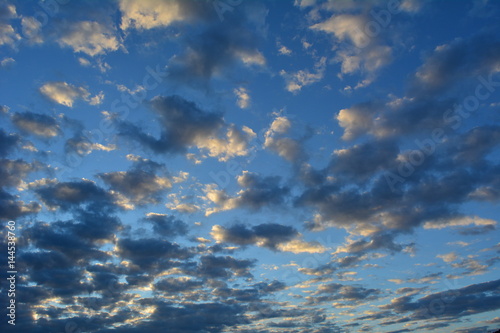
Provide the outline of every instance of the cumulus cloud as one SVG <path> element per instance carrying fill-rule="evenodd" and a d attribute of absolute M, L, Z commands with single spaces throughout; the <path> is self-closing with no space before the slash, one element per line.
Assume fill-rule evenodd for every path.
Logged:
<path fill-rule="evenodd" d="M 237 97 L 237 104 L 240 108 L 245 109 L 249 107 L 250 105 L 251 99 L 247 89 L 245 87 L 241 87 L 239 88 L 235 88 L 233 91 L 234 93 Z"/>
<path fill-rule="evenodd" d="M 116 149 L 116 145 L 112 144 L 108 145 L 104 145 L 99 143 L 92 143 L 88 136 L 81 132 L 76 134 L 65 142 L 65 153 L 75 153 L 81 156 L 89 155 L 93 151 L 111 151 Z"/>
<path fill-rule="evenodd" d="M 147 160 L 139 160 L 129 171 L 121 171 L 102 173 L 96 175 L 105 183 L 106 183 L 113 192 L 118 194 L 118 199 L 121 205 L 126 208 L 134 208 L 134 205 L 143 205 L 151 203 L 159 203 L 164 193 L 172 187 L 172 181 L 165 173 L 165 168 L 158 163 Z M 159 175 L 156 173 L 164 173 Z"/>
<path fill-rule="evenodd" d="M 0 128 L 0 157 L 5 157 L 16 148 L 17 148 L 21 140 L 20 136 L 16 134 L 12 133 L 8 133 L 4 131 L 4 130 Z"/>
<path fill-rule="evenodd" d="M 323 57 L 317 61 L 314 66 L 314 71 L 312 72 L 306 69 L 297 71 L 293 73 L 289 73 L 284 70 L 280 70 L 280 75 L 285 78 L 286 85 L 286 89 L 290 92 L 294 93 L 298 93 L 303 87 L 319 82 L 323 79 L 326 68 L 326 57 Z"/>
<path fill-rule="evenodd" d="M 34 44 L 40 44 L 44 42 L 44 39 L 41 32 L 42 26 L 42 24 L 36 18 L 32 17 L 23 17 L 21 23 L 24 36 L 28 39 L 29 43 Z"/>
<path fill-rule="evenodd" d="M 356 138 L 363 134 L 369 134 L 376 137 L 382 137 L 399 136 L 410 133 L 429 133 L 436 128 L 447 129 L 456 129 L 462 125 L 462 120 L 469 117 L 469 112 L 464 113 L 464 109 L 470 110 L 470 106 L 465 105 L 467 98 L 481 97 L 495 84 L 492 76 L 500 71 L 498 54 L 495 50 L 499 48 L 500 42 L 496 39 L 484 34 L 480 34 L 466 39 L 460 39 L 437 47 L 425 60 L 424 64 L 412 75 L 406 95 L 400 98 L 393 97 L 390 101 L 373 101 L 357 104 L 349 108 L 342 109 L 336 117 L 344 131 L 343 138 L 347 140 Z M 471 96 L 460 100 L 453 96 L 454 90 L 458 83 L 468 86 L 472 81 L 476 86 L 476 90 L 471 92 Z M 448 94 L 444 99 L 441 94 Z"/>
<path fill-rule="evenodd" d="M 123 122 L 119 123 L 121 135 L 138 141 L 145 146 L 158 153 L 185 153 L 188 148 L 194 146 L 207 151 L 209 156 L 216 157 L 222 161 L 237 156 L 244 156 L 248 154 L 248 142 L 257 135 L 250 128 L 243 126 L 241 130 L 232 125 L 226 124 L 221 114 L 205 112 L 194 103 L 186 100 L 178 95 L 165 97 L 157 96 L 150 103 L 153 110 L 159 118 L 161 134 L 159 139 L 145 133 L 139 128 L 131 123 Z M 225 139 L 220 133 L 225 133 Z"/>
<path fill-rule="evenodd" d="M 500 49 L 500 41 L 492 36 L 485 34 L 480 34 L 470 38 L 462 39 L 457 39 L 449 43 L 437 46 L 421 67 L 415 73 L 410 91 L 412 95 L 418 96 L 422 95 L 426 96 L 441 93 L 449 89 L 456 84 L 461 81 L 468 78 L 500 72 L 500 57 L 498 53 Z"/>
<path fill-rule="evenodd" d="M 212 237 L 219 243 L 230 243 L 243 246 L 250 245 L 256 245 L 261 247 L 265 247 L 274 251 L 280 251 L 296 253 L 322 253 L 327 250 L 324 246 L 316 242 L 307 242 L 300 239 L 301 235 L 296 229 L 292 227 L 274 223 L 267 223 L 254 226 L 250 228 L 242 224 L 236 224 L 227 228 L 219 225 L 213 225 L 211 233 Z"/>
<path fill-rule="evenodd" d="M 257 210 L 267 206 L 279 205 L 283 204 L 290 190 L 287 186 L 281 186 L 280 181 L 280 177 L 262 177 L 257 174 L 244 171 L 241 175 L 237 177 L 237 182 L 243 189 L 238 192 L 236 196 L 232 197 L 227 194 L 224 190 L 220 190 L 213 184 L 205 186 L 205 200 L 216 205 L 215 207 L 207 208 L 205 213 L 207 216 L 219 212 L 239 208 L 239 207 Z"/>
<path fill-rule="evenodd" d="M 452 218 L 448 219 L 431 221 L 424 224 L 424 229 L 441 229 L 446 227 L 465 226 L 471 225 L 480 226 L 496 226 L 497 222 L 491 219 L 487 219 L 481 218 L 477 216 L 464 216 L 462 217 Z"/>
<path fill-rule="evenodd" d="M 0 62 L 0 68 L 10 68 L 14 63 L 15 65 L 15 59 L 14 59 L 10 57 L 4 57 Z"/>
<path fill-rule="evenodd" d="M 457 289 L 434 293 L 428 295 L 417 299 L 411 296 L 404 296 L 393 299 L 390 304 L 382 306 L 380 308 L 390 310 L 400 315 L 405 314 L 409 316 L 409 320 L 424 320 L 428 318 L 432 302 L 446 302 L 441 311 L 433 313 L 433 316 L 441 318 L 458 318 L 465 317 L 469 315 L 498 309 L 500 306 L 498 302 L 498 292 L 499 280 L 492 280 L 494 281 L 485 282 L 471 285 Z"/>
<path fill-rule="evenodd" d="M 181 39 L 184 52 L 171 58 L 169 65 L 168 77 L 172 80 L 197 87 L 207 88 L 211 79 L 226 77 L 235 66 L 252 67 L 262 68 L 266 63 L 266 59 L 258 48 L 259 43 L 260 27 L 264 25 L 261 21 L 266 18 L 267 12 L 265 7 L 258 4 L 252 4 L 247 6 L 240 6 L 244 13 L 237 19 L 229 18 L 221 20 L 216 16 L 211 18 L 209 24 L 204 25 L 199 33 Z M 217 13 L 213 8 L 207 8 L 205 13 Z M 183 1 L 184 6 L 191 6 L 193 2 Z M 196 2 L 198 10 L 202 10 L 206 4 L 201 6 Z"/>
<path fill-rule="evenodd" d="M 61 130 L 59 125 L 55 118 L 47 115 L 34 113 L 28 111 L 21 113 L 16 113 L 12 114 L 11 119 L 14 125 L 23 131 L 29 133 L 42 137 L 48 138 L 56 136 L 61 134 Z"/>
<path fill-rule="evenodd" d="M 182 221 L 177 219 L 172 215 L 168 215 L 155 213 L 148 213 L 144 221 L 152 225 L 153 231 L 157 234 L 168 237 L 173 237 L 187 234 L 188 230 L 188 227 L 186 223 Z"/>
<path fill-rule="evenodd" d="M 0 46 L 5 45 L 14 46 L 15 43 L 21 39 L 21 36 L 16 32 L 14 28 L 10 23 L 11 20 L 18 17 L 15 5 L 3 1 L 0 5 Z"/>
<path fill-rule="evenodd" d="M 203 3 L 195 3 L 195 1 L 181 1 L 175 0 L 171 1 L 151 0 L 140 1 L 136 0 L 120 0 L 119 5 L 122 14 L 121 21 L 121 28 L 125 30 L 133 28 L 141 30 L 144 30 L 169 26 L 177 22 L 190 21 L 203 18 L 208 18 L 214 9 Z"/>
<path fill-rule="evenodd" d="M 78 87 L 68 83 L 60 81 L 55 81 L 53 82 L 48 82 L 41 86 L 39 90 L 42 94 L 50 100 L 56 103 L 69 107 L 73 107 L 73 103 L 77 100 L 83 100 L 87 102 L 91 105 L 97 105 L 101 103 L 103 97 L 102 93 L 92 98 L 90 92 L 86 89 L 82 87 Z"/>
<path fill-rule="evenodd" d="M 61 46 L 70 47 L 76 52 L 82 52 L 92 57 L 98 55 L 104 54 L 108 52 L 116 51 L 121 45 L 119 40 L 114 31 L 105 25 L 95 21 L 81 21 L 68 23 L 60 27 L 62 33 L 58 40 L 58 42 Z"/>
<path fill-rule="evenodd" d="M 104 190 L 98 186 L 92 181 L 85 179 L 76 181 L 62 182 L 52 181 L 32 184 L 32 187 L 43 203 L 51 209 L 56 209 L 69 210 L 84 205 L 98 203 L 103 210 L 110 207 L 114 207 L 112 197 Z"/>
<path fill-rule="evenodd" d="M 370 8 L 364 4 L 359 4 L 349 8 L 344 8 L 340 9 L 332 6 L 328 9 L 334 13 L 330 18 L 310 26 L 311 30 L 324 32 L 334 36 L 334 49 L 337 49 L 335 60 L 341 64 L 340 78 L 344 74 L 367 73 L 366 78 L 359 82 L 355 88 L 360 88 L 369 85 L 374 79 L 378 70 L 392 61 L 392 49 L 382 37 L 380 33 L 374 34 L 368 29 L 369 23 L 379 24 L 368 15 Z"/>
<path fill-rule="evenodd" d="M 304 138 L 300 139 L 291 137 L 292 122 L 286 116 L 277 115 L 264 134 L 265 139 L 264 144 L 265 148 L 275 152 L 280 156 L 293 163 L 299 163 L 304 161 L 307 155 L 303 147 L 303 142 Z"/>

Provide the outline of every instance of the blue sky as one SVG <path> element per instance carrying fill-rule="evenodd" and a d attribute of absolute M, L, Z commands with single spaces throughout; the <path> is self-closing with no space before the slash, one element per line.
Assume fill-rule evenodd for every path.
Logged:
<path fill-rule="evenodd" d="M 500 72 L 499 3 L 494 1 L 321 1 L 317 0 L 267 1 L 214 0 L 200 1 L 122 0 L 101 2 L 68 0 L 26 1 L 0 1 L 0 212 L 3 247 L 7 247 L 7 221 L 16 221 L 16 326 L 2 319 L 2 330 L 17 332 L 356 332 L 489 332 L 500 328 L 498 203 L 500 199 Z M 0 299 L 8 305 L 8 286 L 3 284 Z"/>

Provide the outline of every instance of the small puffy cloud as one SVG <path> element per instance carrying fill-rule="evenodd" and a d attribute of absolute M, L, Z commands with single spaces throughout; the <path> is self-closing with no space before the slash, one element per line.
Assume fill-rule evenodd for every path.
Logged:
<path fill-rule="evenodd" d="M 281 71 L 280 74 L 285 80 L 286 84 L 286 89 L 290 92 L 294 93 L 298 93 L 303 87 L 316 83 L 323 79 L 326 68 L 326 57 L 322 57 L 320 60 L 315 63 L 313 72 L 307 69 L 298 71 L 293 73 L 289 73 L 284 70 Z"/>
<path fill-rule="evenodd" d="M 8 68 L 12 66 L 15 62 L 15 59 L 14 59 L 10 57 L 4 57 L 0 62 L 0 68 Z"/>
<path fill-rule="evenodd" d="M 438 255 L 436 257 L 441 259 L 445 262 L 448 263 L 456 261 L 458 258 L 457 254 L 455 252 L 451 252 L 446 254 Z"/>
<path fill-rule="evenodd" d="M 110 51 L 116 51 L 121 45 L 113 30 L 98 22 L 92 21 L 83 21 L 77 22 L 68 23 L 60 27 L 62 33 L 57 42 L 62 46 L 70 47 L 76 52 L 82 52 L 92 56 L 104 54 Z"/>
<path fill-rule="evenodd" d="M 101 90 L 101 92 L 93 97 L 91 97 L 88 101 L 90 105 L 100 105 L 102 102 L 104 98 L 104 94 Z"/>
<path fill-rule="evenodd" d="M 87 155 L 96 150 L 105 151 L 111 151 L 116 149 L 116 145 L 111 144 L 107 146 L 99 143 L 95 143 L 91 141 L 88 137 L 82 133 L 77 133 L 76 135 L 66 141 L 65 145 L 65 149 L 66 153 L 75 153 L 81 156 Z"/>
<path fill-rule="evenodd" d="M 369 42 L 369 38 L 363 30 L 364 25 L 368 22 L 365 18 L 359 15 L 342 14 L 340 15 L 334 15 L 327 20 L 323 22 L 312 25 L 310 29 L 334 34 L 337 39 L 341 41 L 350 40 L 356 47 L 361 48 L 365 47 Z"/>
<path fill-rule="evenodd" d="M 164 205 L 171 210 L 175 210 L 182 213 L 193 213 L 199 210 L 201 208 L 192 202 L 193 199 L 192 196 L 179 196 L 174 193 L 168 194 L 168 202 Z M 176 182 L 177 177 L 173 177 L 173 181 Z"/>
<path fill-rule="evenodd" d="M 12 46 L 21 39 L 21 36 L 17 33 L 12 25 L 10 25 L 10 20 L 18 17 L 15 6 L 6 2 L 2 2 L 0 5 L 0 46 L 4 45 L 8 45 Z"/>
<path fill-rule="evenodd" d="M 33 17 L 23 17 L 21 23 L 24 36 L 28 39 L 29 43 L 34 44 L 39 44 L 43 43 L 44 40 L 42 35 L 41 34 L 42 25 L 40 21 Z"/>
<path fill-rule="evenodd" d="M 292 54 L 292 51 L 285 46 L 279 42 L 277 44 L 279 54 L 288 56 Z"/>
<path fill-rule="evenodd" d="M 60 81 L 55 81 L 51 82 L 47 82 L 39 89 L 42 94 L 52 101 L 59 104 L 64 105 L 71 108 L 76 100 L 83 100 L 87 102 L 91 105 L 97 105 L 101 103 L 104 96 L 102 92 L 92 98 L 88 90 L 82 87 L 77 87 L 68 83 Z"/>
<path fill-rule="evenodd" d="M 203 3 L 196 3 L 189 1 L 181 0 L 183 1 L 175 0 L 168 1 L 158 0 L 120 0 L 119 5 L 122 14 L 121 23 L 121 28 L 125 30 L 133 28 L 144 30 L 168 26 L 176 22 L 181 22 L 185 20 L 190 20 L 198 16 L 206 15 L 201 8 L 196 8 L 195 5 L 199 5 L 207 11 L 213 8 L 205 8 Z"/>
<path fill-rule="evenodd" d="M 392 61 L 392 49 L 384 40 L 387 36 L 387 32 L 381 34 L 380 32 L 374 35 L 369 28 L 370 22 L 375 22 L 372 17 L 368 14 L 370 7 L 374 8 L 377 4 L 366 5 L 366 4 L 350 2 L 342 2 L 342 5 L 334 4 L 327 6 L 334 13 L 330 18 L 310 26 L 311 30 L 323 32 L 334 36 L 333 47 L 336 51 L 336 56 L 335 60 L 341 64 L 340 78 L 343 74 L 366 73 L 366 77 L 355 86 L 355 89 L 365 87 L 372 83 L 378 70 L 388 64 Z"/>
<path fill-rule="evenodd" d="M 45 84 L 40 88 L 40 92 L 51 100 L 59 104 L 66 105 L 64 106 L 72 107 L 75 100 L 78 99 L 86 99 L 91 94 L 84 88 L 80 87 L 76 87 L 65 82 L 50 82 Z"/>
<path fill-rule="evenodd" d="M 373 121 L 374 114 L 378 108 L 377 106 L 372 103 L 356 104 L 350 108 L 340 110 L 336 118 L 338 121 L 340 126 L 344 128 L 344 132 L 342 139 L 346 140 L 350 140 L 354 139 L 363 134 L 369 133 L 372 129 L 374 125 L 374 119 Z"/>
<path fill-rule="evenodd" d="M 211 137 L 206 139 L 197 139 L 195 143 L 198 148 L 208 150 L 208 155 L 212 157 L 218 157 L 219 161 L 226 161 L 231 158 L 238 156 L 244 156 L 248 155 L 248 142 L 257 136 L 254 131 L 244 125 L 241 131 L 234 126 L 229 126 L 226 133 L 226 138 Z"/>
<path fill-rule="evenodd" d="M 322 253 L 326 251 L 325 247 L 319 243 L 315 242 L 308 242 L 298 239 L 296 239 L 286 243 L 279 244 L 277 248 L 281 251 L 286 252 L 291 252 L 296 254 L 299 253 Z"/>
<path fill-rule="evenodd" d="M 268 131 L 267 133 L 266 131 L 266 136 L 270 136 L 273 133 L 277 133 L 282 134 L 286 133 L 290 130 L 291 126 L 291 122 L 290 121 L 287 117 L 283 116 L 279 116 L 274 119 Z"/>
<path fill-rule="evenodd" d="M 91 66 L 91 64 L 89 60 L 85 58 L 81 57 L 80 58 L 79 56 L 78 61 L 81 66 L 87 67 Z"/>
<path fill-rule="evenodd" d="M 60 134 L 61 132 L 59 125 L 56 120 L 52 117 L 47 115 L 34 113 L 30 112 L 24 112 L 22 113 L 15 113 L 11 116 L 11 120 L 15 126 L 23 131 L 39 136 L 47 138 L 56 136 Z"/>
<path fill-rule="evenodd" d="M 273 121 L 268 129 L 265 133 L 265 137 L 264 146 L 265 148 L 275 152 L 280 156 L 291 162 L 299 162 L 303 160 L 306 154 L 300 141 L 284 135 L 291 130 L 292 125 L 290 120 L 284 116 L 277 116 Z"/>
<path fill-rule="evenodd" d="M 234 93 L 237 97 L 238 98 L 237 103 L 238 106 L 243 109 L 248 108 L 250 105 L 250 94 L 249 96 L 248 91 L 245 87 L 241 87 L 239 88 L 235 88 L 233 91 Z"/>

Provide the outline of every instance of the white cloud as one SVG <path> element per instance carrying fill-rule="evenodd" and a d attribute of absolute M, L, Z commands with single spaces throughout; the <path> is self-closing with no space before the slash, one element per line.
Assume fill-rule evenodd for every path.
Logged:
<path fill-rule="evenodd" d="M 350 140 L 355 138 L 364 133 L 368 133 L 372 129 L 374 125 L 373 120 L 373 108 L 368 105 L 357 105 L 347 109 L 342 109 L 336 117 L 338 121 L 340 126 L 344 128 L 344 133 L 342 139 L 346 140 Z"/>
<path fill-rule="evenodd" d="M 335 60 L 341 64 L 340 78 L 344 74 L 364 73 L 367 77 L 356 85 L 354 89 L 365 87 L 373 82 L 377 71 L 388 64 L 392 61 L 392 48 L 388 46 L 385 40 L 388 36 L 389 29 L 385 29 L 373 16 L 368 14 L 372 8 L 374 4 L 350 2 L 347 6 L 327 6 L 334 13 L 331 17 L 322 22 L 310 26 L 310 29 L 331 34 L 335 37 L 333 47 L 336 51 L 336 55 Z M 378 27 L 378 31 L 373 31 L 373 25 Z"/>
<path fill-rule="evenodd" d="M 257 136 L 254 131 L 246 126 L 242 126 L 242 131 L 233 126 L 229 126 L 226 133 L 226 138 L 221 138 L 213 136 L 211 137 L 203 137 L 197 138 L 195 143 L 198 148 L 208 150 L 208 155 L 212 157 L 218 157 L 219 161 L 226 161 L 232 157 L 241 156 L 247 156 L 249 152 L 248 149 L 248 142 Z"/>
<path fill-rule="evenodd" d="M 52 101 L 56 103 L 70 107 L 72 107 L 74 102 L 77 100 L 83 100 L 87 102 L 91 105 L 97 105 L 101 103 L 104 96 L 102 92 L 95 96 L 91 97 L 87 89 L 69 84 L 65 82 L 57 81 L 59 82 L 48 82 L 43 85 L 40 89 L 41 93 Z"/>
<path fill-rule="evenodd" d="M 310 28 L 316 30 L 334 34 L 337 39 L 341 41 L 350 40 L 356 47 L 361 48 L 365 47 L 369 42 L 369 37 L 363 32 L 364 25 L 368 22 L 365 18 L 359 15 L 342 14 L 340 15 L 334 15 L 326 21 L 312 25 Z"/>
<path fill-rule="evenodd" d="M 76 52 L 82 52 L 92 56 L 103 54 L 109 51 L 115 51 L 120 47 L 120 43 L 115 35 L 115 32 L 104 25 L 93 21 L 82 21 L 65 25 L 60 29 L 63 29 L 62 35 L 57 42 L 62 46 L 69 46 Z"/>
<path fill-rule="evenodd" d="M 294 73 L 288 73 L 284 70 L 280 71 L 280 75 L 285 78 L 286 84 L 286 89 L 290 92 L 294 93 L 298 93 L 304 86 L 310 85 L 320 81 L 324 77 L 324 73 L 326 68 L 326 57 L 322 57 L 314 66 L 314 72 L 309 71 L 308 69 L 304 70 L 300 70 Z"/>
<path fill-rule="evenodd" d="M 289 242 L 280 244 L 277 245 L 277 248 L 281 251 L 287 252 L 291 252 L 296 254 L 301 253 L 324 253 L 327 249 L 322 245 L 316 242 L 308 242 L 298 239 L 294 239 Z"/>
<path fill-rule="evenodd" d="M 125 30 L 130 28 L 143 29 L 149 29 L 168 26 L 174 22 L 186 19 L 185 12 L 183 12 L 179 1 L 149 0 L 121 0 L 119 4 L 122 15 L 121 29 Z"/>
<path fill-rule="evenodd" d="M 457 254 L 453 252 L 452 252 L 450 253 L 449 253 L 441 255 L 437 255 L 436 257 L 441 259 L 445 262 L 447 263 L 452 262 L 457 260 L 458 258 Z"/>
<path fill-rule="evenodd" d="M 29 42 L 32 44 L 40 44 L 43 42 L 43 38 L 41 34 L 41 31 L 42 25 L 38 20 L 33 17 L 23 17 L 21 23 L 22 27 L 23 35 L 28 38 Z"/>
<path fill-rule="evenodd" d="M 7 58 L 3 58 L 0 62 L 0 67 L 7 68 L 14 64 L 16 60 L 10 57 L 5 57 Z"/>
<path fill-rule="evenodd" d="M 10 25 L 10 20 L 18 17 L 17 15 L 16 8 L 14 5 L 3 2 L 0 5 L 0 46 L 7 45 L 14 46 L 15 42 L 19 41 L 22 37 L 17 33 L 12 25 Z"/>
<path fill-rule="evenodd" d="M 436 221 L 426 222 L 424 225 L 424 229 L 442 229 L 447 227 L 460 226 L 474 225 L 479 226 L 493 226 L 497 224 L 497 222 L 491 219 L 487 219 L 481 218 L 477 216 L 467 216 L 463 217 L 450 219 L 445 219 Z"/>
<path fill-rule="evenodd" d="M 104 93 L 101 91 L 98 95 L 94 95 L 96 96 L 90 98 L 88 101 L 90 105 L 100 105 L 102 102 L 104 98 Z"/>
<path fill-rule="evenodd" d="M 250 94 L 249 96 L 248 91 L 245 87 L 242 87 L 234 89 L 234 94 L 238 97 L 237 104 L 240 108 L 244 109 L 249 107 L 250 105 Z"/>
<path fill-rule="evenodd" d="M 80 65 L 85 67 L 89 67 L 91 64 L 89 60 L 82 57 L 81 57 L 77 59 L 79 60 L 78 61 Z"/>
<path fill-rule="evenodd" d="M 291 55 L 292 51 L 290 49 L 283 45 L 279 42 L 277 44 L 279 54 L 288 56 Z"/>

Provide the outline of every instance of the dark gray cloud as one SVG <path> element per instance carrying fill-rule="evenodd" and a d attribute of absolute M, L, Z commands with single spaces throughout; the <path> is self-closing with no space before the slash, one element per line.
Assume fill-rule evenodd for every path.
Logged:
<path fill-rule="evenodd" d="M 399 147 L 395 141 L 385 140 L 387 141 L 374 141 L 368 142 L 345 149 L 337 150 L 330 164 L 328 171 L 333 174 L 339 174 L 351 180 L 361 181 L 370 178 L 377 172 L 392 168 L 396 165 L 396 161 L 399 151 Z"/>
<path fill-rule="evenodd" d="M 212 229 L 212 236 L 219 242 L 224 242 L 242 245 L 242 246 L 259 244 L 272 250 L 278 250 L 277 245 L 288 242 L 295 238 L 299 235 L 298 231 L 292 227 L 274 223 L 267 223 L 249 227 L 242 224 L 236 224 L 227 228 L 216 226 Z"/>
<path fill-rule="evenodd" d="M 106 209 L 113 208 L 112 198 L 110 194 L 103 189 L 97 186 L 93 181 L 83 179 L 85 180 L 66 182 L 59 182 L 36 185 L 34 191 L 40 198 L 44 204 L 51 208 L 60 208 L 64 210 L 76 208 L 83 204 L 98 206 L 102 209 Z"/>
<path fill-rule="evenodd" d="M 218 212 L 237 208 L 241 207 L 256 210 L 270 206 L 279 206 L 285 204 L 290 192 L 290 187 L 281 184 L 281 177 L 277 176 L 262 176 L 258 174 L 245 171 L 237 179 L 238 183 L 243 189 L 239 191 L 237 195 L 233 197 L 229 196 L 224 190 L 219 190 L 214 186 L 210 185 L 205 188 L 206 197 L 207 201 L 211 201 L 218 207 L 207 209 L 206 214 L 209 215 Z"/>
<path fill-rule="evenodd" d="M 188 225 L 184 222 L 178 219 L 171 215 L 158 214 L 150 213 L 142 220 L 152 225 L 155 234 L 167 237 L 172 237 L 186 235 L 188 232 Z"/>
<path fill-rule="evenodd" d="M 15 160 L 5 159 L 0 159 L 0 187 L 14 187 L 20 185 L 22 181 L 26 181 L 28 179 L 28 175 L 31 173 L 42 169 L 42 165 L 37 162 L 29 163 L 24 161 L 20 159 Z"/>
<path fill-rule="evenodd" d="M 139 127 L 131 123 L 123 121 L 119 123 L 119 131 L 121 135 L 136 140 L 146 147 L 157 153 L 184 153 L 188 147 L 196 144 L 198 140 L 207 139 L 210 135 L 215 135 L 222 126 L 224 122 L 221 114 L 204 112 L 194 103 L 176 95 L 166 97 L 156 96 L 150 103 L 152 109 L 158 117 L 161 133 L 158 139 L 146 133 Z"/>
<path fill-rule="evenodd" d="M 23 132 L 36 135 L 41 137 L 48 138 L 57 136 L 61 134 L 61 130 L 59 125 L 56 119 L 50 116 L 44 114 L 40 114 L 27 111 L 22 113 L 15 113 L 11 116 L 11 120 L 15 126 L 19 128 Z"/>
<path fill-rule="evenodd" d="M 337 283 L 332 283 L 330 284 L 324 284 L 319 286 L 317 291 L 306 297 L 307 304 L 320 304 L 326 302 L 332 302 L 336 301 L 350 303 L 358 303 L 370 300 L 378 299 L 382 293 L 380 290 L 368 288 L 368 289 L 358 285 L 344 285 Z M 322 295 L 326 294 L 326 296 Z"/>
<path fill-rule="evenodd" d="M 27 203 L 21 200 L 16 196 L 10 194 L 2 189 L 0 189 L 0 218 L 8 220 L 15 220 L 20 217 L 27 215 L 36 213 L 41 210 L 41 206 L 36 202 L 31 202 Z"/>
<path fill-rule="evenodd" d="M 439 46 L 426 58 L 424 64 L 414 73 L 405 96 L 384 103 L 379 100 L 356 104 L 349 108 L 340 111 L 337 118 L 341 126 L 345 129 L 343 139 L 352 139 L 367 133 L 377 137 L 398 137 L 414 133 L 431 133 L 435 129 L 440 128 L 446 131 L 457 128 L 462 124 L 463 119 L 467 119 L 471 113 L 480 107 L 480 102 L 489 97 L 498 85 L 494 77 L 500 62 L 499 51 L 500 41 L 492 35 L 479 34 L 468 38 L 458 39 L 450 43 Z"/>
<path fill-rule="evenodd" d="M 230 256 L 221 256 L 207 255 L 201 257 L 199 266 L 194 274 L 204 277 L 215 278 L 228 278 L 234 276 L 251 277 L 250 269 L 255 265 L 256 260 L 241 259 L 237 259 Z"/>
<path fill-rule="evenodd" d="M 390 304 L 381 306 L 381 309 L 391 310 L 400 315 L 405 314 L 410 316 L 411 320 L 425 320 L 431 318 L 436 318 L 445 317 L 449 319 L 455 318 L 459 318 L 479 313 L 496 310 L 500 308 L 500 280 L 494 280 L 492 281 L 474 284 L 461 288 L 435 293 L 416 299 L 411 296 L 404 296 L 393 299 Z"/>
<path fill-rule="evenodd" d="M 134 204 L 142 205 L 160 202 L 162 194 L 172 187 L 169 178 L 159 176 L 140 170 L 132 170 L 128 171 L 121 171 L 99 174 L 98 177 L 111 188 L 110 189 L 124 195 L 126 197 Z"/>
<path fill-rule="evenodd" d="M 187 292 L 196 290 L 202 288 L 204 283 L 200 280 L 191 280 L 171 278 L 165 278 L 155 283 L 154 287 L 156 291 L 164 292 L 171 294 L 177 294 L 180 292 Z"/>
<path fill-rule="evenodd" d="M 170 262 L 173 260 L 186 260 L 194 255 L 187 249 L 177 244 L 164 240 L 153 238 L 136 239 L 126 238 L 121 238 L 117 243 L 118 253 L 122 258 L 130 260 L 132 264 L 136 265 L 141 268 L 150 270 L 155 269 L 165 269 L 170 266 L 174 265 Z"/>
<path fill-rule="evenodd" d="M 172 187 L 172 183 L 169 177 L 165 166 L 156 162 L 135 156 L 133 156 L 134 163 L 128 171 L 119 171 L 99 174 L 96 176 L 109 186 L 110 190 L 117 192 L 121 195 L 125 196 L 129 202 L 124 202 L 120 205 L 125 206 L 131 204 L 142 205 L 159 203 L 166 192 Z"/>
<path fill-rule="evenodd" d="M 0 157 L 5 157 L 10 153 L 16 148 L 17 148 L 19 143 L 20 143 L 20 136 L 16 134 L 10 133 L 5 132 L 3 129 L 0 129 Z"/>
<path fill-rule="evenodd" d="M 498 67 L 500 63 L 500 42 L 495 36 L 491 35 L 480 34 L 469 38 L 459 38 L 447 44 L 442 45 L 435 49 L 433 53 L 426 59 L 424 64 L 416 71 L 410 90 L 410 96 L 427 97 L 430 95 L 436 95 L 444 92 L 463 80 L 482 75 L 488 75 Z"/>
<path fill-rule="evenodd" d="M 267 13 L 266 9 L 258 3 L 240 5 L 243 15 L 226 15 L 222 20 L 214 20 L 213 24 L 205 25 L 197 32 L 182 40 L 184 52 L 172 58 L 169 63 L 168 77 L 174 81 L 192 85 L 207 89 L 210 79 L 230 75 L 229 70 L 236 65 L 254 65 L 261 66 L 265 64 L 265 59 L 258 49 L 260 29 Z"/>

